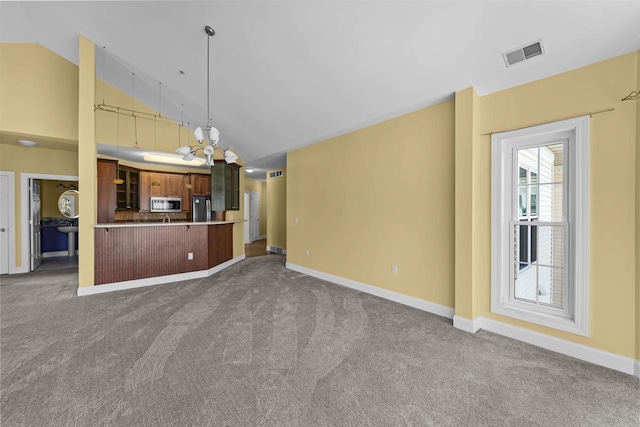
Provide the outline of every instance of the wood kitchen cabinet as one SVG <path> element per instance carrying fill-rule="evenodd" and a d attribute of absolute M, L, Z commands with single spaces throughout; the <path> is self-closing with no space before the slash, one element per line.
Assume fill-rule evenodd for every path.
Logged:
<path fill-rule="evenodd" d="M 185 174 L 157 172 L 143 171 L 140 174 L 140 211 L 148 212 L 150 207 L 150 197 L 176 197 L 182 199 L 182 211 L 189 211 L 189 192 L 186 186 L 189 177 Z"/>
<path fill-rule="evenodd" d="M 191 194 L 199 196 L 211 196 L 211 175 L 205 174 L 190 174 L 190 184 L 192 185 Z"/>
<path fill-rule="evenodd" d="M 139 179 L 140 171 L 134 168 L 123 166 L 117 166 L 117 175 L 124 182 L 121 184 L 116 184 L 116 210 L 133 210 L 137 211 L 139 208 Z"/>
<path fill-rule="evenodd" d="M 114 221 L 116 206 L 116 184 L 112 181 L 116 178 L 117 168 L 117 161 L 113 160 L 103 160 L 101 159 L 97 161 L 97 175 L 98 179 L 97 188 L 97 223 L 113 223 Z"/>

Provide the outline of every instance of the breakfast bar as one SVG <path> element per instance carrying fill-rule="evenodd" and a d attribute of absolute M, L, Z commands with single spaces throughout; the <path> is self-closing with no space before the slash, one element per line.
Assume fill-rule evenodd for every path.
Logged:
<path fill-rule="evenodd" d="M 233 254 L 233 224 L 244 220 L 190 222 L 124 223 L 104 223 L 95 225 L 95 285 L 118 285 L 117 289 L 123 289 L 207 276 L 232 264 Z"/>

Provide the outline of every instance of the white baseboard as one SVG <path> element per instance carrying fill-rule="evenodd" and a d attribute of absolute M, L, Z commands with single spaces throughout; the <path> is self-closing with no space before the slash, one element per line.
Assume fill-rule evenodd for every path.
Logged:
<path fill-rule="evenodd" d="M 480 329 L 479 317 L 474 320 L 470 320 L 460 316 L 454 314 L 453 319 L 453 326 L 466 332 L 473 333 Z"/>
<path fill-rule="evenodd" d="M 48 252 L 43 252 L 42 255 L 43 258 L 57 257 L 61 257 L 68 256 L 68 251 L 52 251 Z M 76 249 L 75 254 L 78 255 L 78 251 Z"/>
<path fill-rule="evenodd" d="M 187 280 L 191 280 L 208 277 L 232 265 L 245 259 L 245 254 L 242 255 L 206 270 L 162 276 L 118 282 L 100 285 L 82 287 L 78 287 L 77 296 L 84 296 L 129 289 L 144 287 L 177 282 Z"/>
<path fill-rule="evenodd" d="M 268 236 L 264 235 L 260 235 L 258 236 L 254 236 L 256 237 L 252 238 L 252 242 L 259 240 L 267 239 L 265 238 Z"/>
<path fill-rule="evenodd" d="M 30 267 L 28 263 L 25 266 L 24 264 L 20 267 L 16 267 L 12 269 L 10 269 L 9 274 L 20 274 L 29 273 L 30 271 Z"/>
<path fill-rule="evenodd" d="M 245 259 L 246 256 L 247 255 L 243 254 L 223 263 L 213 267 L 208 270 L 207 271 L 207 276 L 210 276 L 231 266 Z"/>
<path fill-rule="evenodd" d="M 438 304 L 374 286 L 322 272 L 305 267 L 290 263 L 286 263 L 286 268 L 314 277 L 369 294 L 428 312 L 441 316 L 449 318 L 453 318 L 455 309 Z"/>
<path fill-rule="evenodd" d="M 482 329 L 562 354 L 628 374 L 633 375 L 640 378 L 640 362 L 634 359 L 555 337 L 481 316 L 471 320 L 454 315 L 454 326 L 469 333 Z"/>
<path fill-rule="evenodd" d="M 281 253 L 286 255 L 286 249 L 279 248 L 282 249 L 282 252 L 278 252 L 278 251 L 274 249 L 277 247 L 268 245 L 267 244 L 266 249 L 267 251 L 280 254 Z"/>

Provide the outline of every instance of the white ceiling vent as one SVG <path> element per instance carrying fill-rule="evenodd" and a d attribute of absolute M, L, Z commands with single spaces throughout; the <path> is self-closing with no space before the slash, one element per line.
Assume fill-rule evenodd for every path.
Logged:
<path fill-rule="evenodd" d="M 534 42 L 510 51 L 502 53 L 506 66 L 508 67 L 515 64 L 532 58 L 538 56 L 545 54 L 543 43 L 541 38 L 540 40 Z"/>

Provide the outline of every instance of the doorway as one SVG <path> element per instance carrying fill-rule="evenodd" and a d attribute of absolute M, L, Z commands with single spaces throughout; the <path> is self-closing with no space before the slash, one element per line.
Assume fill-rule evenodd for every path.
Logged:
<path fill-rule="evenodd" d="M 251 227 L 250 225 L 251 238 L 251 242 L 252 242 L 258 239 L 260 235 L 260 229 L 259 206 L 260 197 L 259 193 L 255 192 L 250 192 L 250 219 Z"/>
<path fill-rule="evenodd" d="M 45 232 L 51 231 L 55 234 L 59 234 L 57 230 L 57 225 L 69 225 L 61 223 L 41 224 L 41 219 L 43 215 L 49 219 L 49 217 L 63 217 L 52 210 L 57 209 L 57 200 L 43 203 L 43 197 L 52 183 L 56 185 L 74 183 L 77 188 L 78 176 L 29 173 L 21 173 L 20 178 L 20 213 L 21 223 L 20 232 L 22 247 L 21 253 L 22 261 L 22 266 L 16 269 L 15 273 L 24 273 L 35 270 L 77 267 L 78 261 L 78 255 L 69 257 L 65 247 L 60 250 L 51 250 L 45 246 L 43 241 Z M 67 235 L 57 236 L 64 243 Z M 46 241 L 51 241 L 50 235 Z"/>
<path fill-rule="evenodd" d="M 244 217 L 245 221 L 244 226 L 244 243 L 247 244 L 251 243 L 251 239 L 250 224 L 251 224 L 250 217 L 250 193 L 246 191 L 244 193 Z"/>

